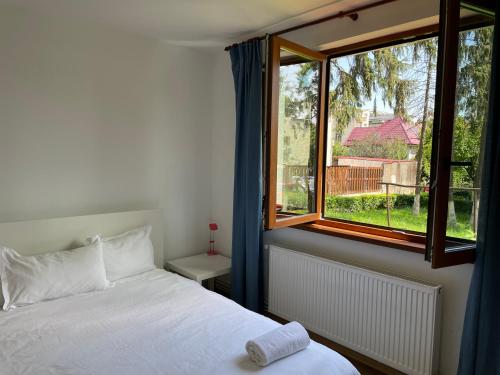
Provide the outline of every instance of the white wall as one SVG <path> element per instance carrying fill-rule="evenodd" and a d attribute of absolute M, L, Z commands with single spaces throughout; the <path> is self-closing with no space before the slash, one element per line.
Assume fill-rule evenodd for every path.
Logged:
<path fill-rule="evenodd" d="M 437 270 L 432 270 L 429 263 L 425 262 L 422 255 L 394 249 L 383 247 L 292 229 L 281 229 L 265 233 L 265 243 L 272 243 L 342 261 L 367 267 L 379 271 L 404 275 L 441 284 L 443 288 L 443 313 L 441 339 L 440 374 L 449 375 L 456 373 L 462 328 L 468 289 L 473 265 L 464 265 Z M 234 93 L 229 55 L 221 49 L 217 49 L 214 53 L 214 86 L 213 90 L 214 120 L 212 138 L 213 159 L 212 164 L 212 219 L 221 224 L 219 235 L 225 253 L 230 252 L 231 242 L 232 198 L 234 139 Z M 339 35 L 343 38 L 348 38 L 345 23 L 340 23 Z M 363 13 L 357 22 L 363 30 L 369 31 L 363 24 Z M 333 23 L 329 31 L 333 35 L 337 35 Z M 435 12 L 435 7 L 429 7 L 429 17 Z M 376 15 L 370 18 L 370 26 L 373 30 L 373 19 Z M 353 28 L 350 24 L 351 33 L 355 33 L 358 28 Z M 383 22 L 384 18 L 379 13 L 377 18 Z"/>
<path fill-rule="evenodd" d="M 210 206 L 210 156 L 212 104 L 210 100 L 211 62 L 205 52 L 182 47 L 165 45 L 151 39 L 121 33 L 96 25 L 52 18 L 9 7 L 0 8 L 0 222 L 159 207 L 165 209 L 167 258 L 197 252 L 206 247 Z"/>
<path fill-rule="evenodd" d="M 213 79 L 213 119 L 211 139 L 212 143 L 212 164 L 211 168 L 212 182 L 212 199 L 211 216 L 212 220 L 219 224 L 219 229 L 216 235 L 216 243 L 219 250 L 226 255 L 231 255 L 233 200 L 235 133 L 235 110 L 234 87 L 229 54 L 220 47 L 211 53 L 214 64 Z"/>

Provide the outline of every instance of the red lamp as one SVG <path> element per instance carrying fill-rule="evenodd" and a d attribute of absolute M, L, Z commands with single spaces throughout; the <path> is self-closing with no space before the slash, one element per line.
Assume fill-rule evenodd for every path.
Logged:
<path fill-rule="evenodd" d="M 210 232 L 209 249 L 207 253 L 207 255 L 211 256 L 217 254 L 215 250 L 215 232 L 218 228 L 217 224 L 215 223 L 210 223 L 209 226 Z"/>

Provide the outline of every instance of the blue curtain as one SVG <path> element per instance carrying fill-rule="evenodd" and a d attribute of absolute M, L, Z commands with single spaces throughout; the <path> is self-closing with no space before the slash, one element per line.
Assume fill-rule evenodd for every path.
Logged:
<path fill-rule="evenodd" d="M 261 42 L 256 40 L 240 44 L 231 48 L 230 53 L 235 90 L 236 104 L 236 137 L 232 244 L 232 298 L 240 304 L 254 311 L 260 311 L 262 304 L 263 279 L 262 274 L 263 255 L 262 248 L 263 225 L 262 220 L 262 75 Z"/>
<path fill-rule="evenodd" d="M 500 29 L 498 25 L 500 4 L 497 0 L 496 9 L 496 23 L 494 39 L 491 86 L 490 93 L 489 111 L 485 144 L 485 155 L 480 204 L 480 212 L 475 265 L 469 293 L 463 331 L 458 374 L 462 375 L 487 374 L 500 374 L 500 250 L 498 233 L 500 228 L 500 93 L 499 89 L 500 79 L 499 73 L 500 63 Z"/>

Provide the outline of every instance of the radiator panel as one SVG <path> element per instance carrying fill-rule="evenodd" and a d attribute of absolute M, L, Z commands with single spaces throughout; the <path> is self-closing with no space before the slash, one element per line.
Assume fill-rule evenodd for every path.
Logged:
<path fill-rule="evenodd" d="M 289 320 L 297 320 L 309 329 L 340 344 L 406 373 L 428 375 L 437 373 L 441 288 L 420 283 L 281 248 L 270 245 L 269 254 L 269 312 Z"/>

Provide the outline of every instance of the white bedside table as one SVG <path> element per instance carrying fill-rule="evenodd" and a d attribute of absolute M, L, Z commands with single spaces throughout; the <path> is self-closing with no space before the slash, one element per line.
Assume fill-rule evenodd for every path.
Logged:
<path fill-rule="evenodd" d="M 168 269 L 188 278 L 196 281 L 201 284 L 203 280 L 208 280 L 210 290 L 214 290 L 214 279 L 215 277 L 230 273 L 231 267 L 231 258 L 219 254 L 210 256 L 205 253 L 197 255 L 181 258 L 167 262 Z"/>

